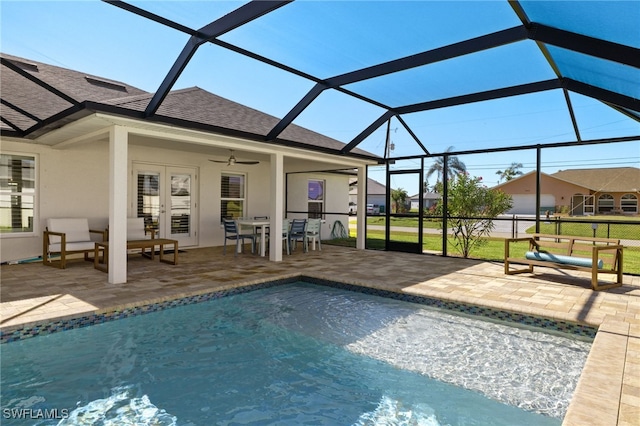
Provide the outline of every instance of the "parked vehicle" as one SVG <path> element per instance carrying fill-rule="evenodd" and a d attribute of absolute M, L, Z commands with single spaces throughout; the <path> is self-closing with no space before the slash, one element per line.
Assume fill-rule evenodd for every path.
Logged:
<path fill-rule="evenodd" d="M 354 215 L 357 214 L 357 206 L 354 202 L 350 202 L 349 205 L 349 213 L 350 215 Z"/>
<path fill-rule="evenodd" d="M 367 214 L 370 215 L 379 215 L 380 213 L 380 206 L 376 204 L 367 204 Z"/>

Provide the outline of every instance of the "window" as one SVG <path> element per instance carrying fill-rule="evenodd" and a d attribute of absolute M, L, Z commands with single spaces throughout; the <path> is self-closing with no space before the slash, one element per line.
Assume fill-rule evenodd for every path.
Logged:
<path fill-rule="evenodd" d="M 34 221 L 36 192 L 35 171 L 36 156 L 13 154 L 0 154 L 0 233 L 6 234 L 34 233 Z"/>
<path fill-rule="evenodd" d="M 621 197 L 621 208 L 623 212 L 628 213 L 638 213 L 638 197 L 633 194 L 626 194 Z"/>
<path fill-rule="evenodd" d="M 319 218 L 323 218 L 324 204 L 324 196 L 325 180 L 308 180 L 308 218 L 313 219 Z"/>
<path fill-rule="evenodd" d="M 611 212 L 614 208 L 614 199 L 612 195 L 608 194 L 603 194 L 599 196 L 598 201 L 598 213 L 607 213 Z"/>
<path fill-rule="evenodd" d="M 222 173 L 221 182 L 221 219 L 231 219 L 243 217 L 246 201 L 246 176 L 241 174 Z"/>

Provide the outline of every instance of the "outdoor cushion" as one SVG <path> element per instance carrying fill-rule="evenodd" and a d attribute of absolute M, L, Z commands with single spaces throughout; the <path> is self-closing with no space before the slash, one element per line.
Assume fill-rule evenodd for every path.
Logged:
<path fill-rule="evenodd" d="M 557 255 L 552 253 L 539 252 L 535 251 L 527 251 L 524 258 L 531 260 L 548 261 L 582 267 L 592 268 L 592 261 L 593 259 L 561 255 Z M 598 260 L 597 266 L 601 270 L 604 264 L 602 260 Z"/>
<path fill-rule="evenodd" d="M 127 218 L 127 240 L 131 241 L 134 240 L 139 240 L 148 239 L 151 237 L 146 234 L 145 230 L 144 217 L 137 217 L 135 218 Z"/>
<path fill-rule="evenodd" d="M 84 218 L 51 218 L 47 220 L 47 227 L 49 231 L 64 233 L 66 234 L 66 239 L 67 247 L 69 247 L 69 243 L 78 242 L 90 242 L 91 240 L 88 223 L 88 219 Z M 58 249 L 55 251 L 59 251 L 61 240 L 60 236 L 50 235 L 49 243 L 53 245 L 58 243 Z"/>
<path fill-rule="evenodd" d="M 76 242 L 66 243 L 66 251 L 70 252 L 73 251 L 80 251 L 93 250 L 95 246 L 95 242 L 89 241 L 87 242 Z M 49 244 L 49 251 L 53 253 L 57 252 L 61 252 L 61 243 Z"/>

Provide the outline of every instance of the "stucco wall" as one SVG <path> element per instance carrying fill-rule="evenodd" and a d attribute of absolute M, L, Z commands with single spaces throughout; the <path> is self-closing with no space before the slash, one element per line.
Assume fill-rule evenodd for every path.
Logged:
<path fill-rule="evenodd" d="M 11 236 L 3 235 L 1 239 L 0 262 L 28 259 L 42 254 L 42 234 L 46 219 L 53 217 L 87 217 L 91 228 L 104 229 L 108 226 L 109 192 L 109 152 L 108 143 L 104 141 L 73 145 L 64 149 L 55 149 L 45 146 L 3 139 L 1 148 L 3 153 L 33 154 L 37 156 L 37 195 L 34 231 L 31 235 Z M 231 168 L 226 165 L 208 161 L 208 156 L 193 152 L 154 148 L 130 143 L 128 153 L 128 168 L 130 177 L 133 165 L 142 163 L 159 165 L 195 168 L 199 174 L 197 186 L 198 216 L 198 247 L 222 245 L 224 233 L 220 223 L 220 185 L 222 171 L 245 172 L 247 179 L 247 216 L 269 215 L 270 201 L 270 165 L 266 160 L 257 165 L 236 165 Z M 348 211 L 348 176 L 323 173 L 297 174 L 289 174 L 289 210 L 306 210 L 307 192 L 307 181 L 311 178 L 326 180 L 326 193 L 325 210 L 334 213 Z M 323 238 L 329 238 L 334 221 L 341 220 L 348 230 L 348 217 L 337 214 L 327 214 L 322 229 Z M 130 178 L 129 188 L 121 188 L 128 192 L 128 216 L 135 215 L 133 195 L 135 182 Z"/>
<path fill-rule="evenodd" d="M 552 195 L 555 199 L 556 209 L 559 210 L 564 206 L 568 209 L 571 204 L 571 197 L 575 194 L 589 194 L 588 190 L 580 186 L 556 179 L 547 175 L 542 174 L 540 180 L 540 193 Z M 499 187 L 507 194 L 516 195 L 530 195 L 535 196 L 536 192 L 536 176 L 532 173 L 510 181 Z M 534 210 L 529 214 L 535 214 Z"/>
<path fill-rule="evenodd" d="M 321 227 L 322 238 L 326 239 L 330 237 L 332 229 L 336 221 L 341 221 L 344 229 L 348 229 L 348 215 L 339 214 L 348 212 L 349 193 L 348 176 L 338 174 L 324 173 L 296 173 L 288 175 L 286 191 L 288 200 L 287 207 L 288 211 L 293 212 L 298 212 L 307 211 L 308 193 L 308 183 L 309 179 L 317 179 L 326 181 L 325 196 L 325 204 L 324 209 L 327 213 L 324 217 L 324 222 Z M 288 213 L 287 218 L 306 218 L 308 215 L 301 213 Z"/>

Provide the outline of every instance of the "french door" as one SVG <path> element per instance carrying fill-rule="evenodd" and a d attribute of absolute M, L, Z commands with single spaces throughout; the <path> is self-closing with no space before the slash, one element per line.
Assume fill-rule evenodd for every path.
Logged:
<path fill-rule="evenodd" d="M 155 164 L 133 163 L 133 196 L 131 209 L 134 217 L 144 217 L 145 225 L 159 231 L 159 237 L 177 240 L 180 246 L 190 246 L 197 245 L 198 230 L 197 189 L 197 168 L 168 166 Z"/>

